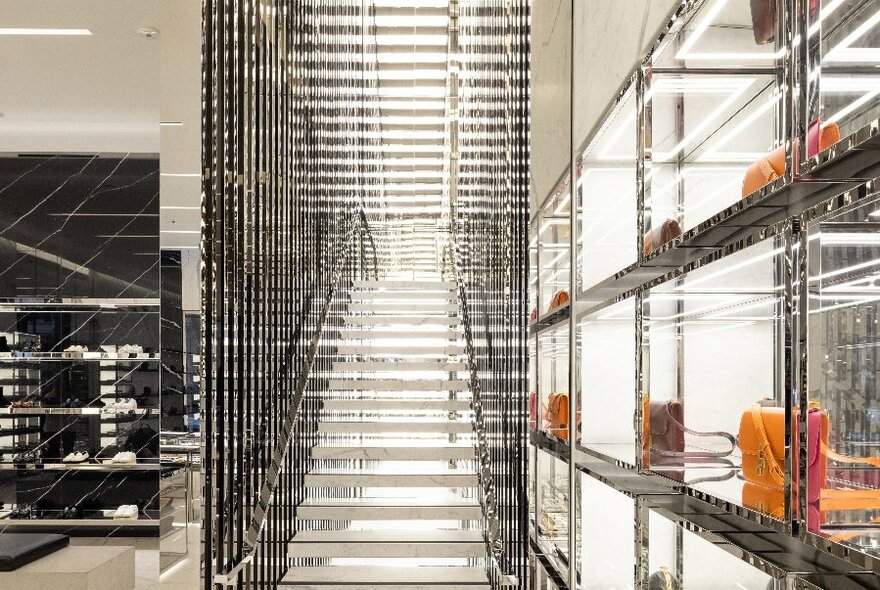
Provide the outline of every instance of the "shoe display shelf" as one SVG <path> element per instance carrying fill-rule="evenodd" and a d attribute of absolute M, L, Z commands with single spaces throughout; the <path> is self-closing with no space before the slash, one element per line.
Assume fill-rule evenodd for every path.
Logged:
<path fill-rule="evenodd" d="M 562 195 L 575 194 L 566 219 L 554 222 L 573 231 L 575 251 L 559 252 L 560 260 L 572 260 L 567 313 L 539 315 L 530 327 L 532 392 L 574 393 L 565 416 L 576 416 L 575 440 L 545 425 L 542 398 L 531 413 L 532 542 L 543 558 L 535 568 L 553 567 L 561 581 L 578 574 L 582 588 L 627 587 L 834 588 L 873 588 L 880 584 L 880 401 L 875 357 L 880 336 L 880 240 L 880 77 L 880 0 L 775 3 L 778 13 L 760 13 L 759 3 L 742 0 L 693 0 L 679 5 L 660 36 L 573 156 L 566 173 L 533 215 L 531 299 L 539 303 L 555 270 L 541 250 Z M 575 562 L 555 558 L 541 532 L 541 515 L 557 510 L 579 534 L 566 540 L 576 551 Z M 578 491 L 560 510 L 553 494 L 541 495 L 548 486 Z M 556 484 L 557 475 L 574 469 L 578 481 Z M 555 356 L 564 369 L 553 369 L 548 359 Z"/>

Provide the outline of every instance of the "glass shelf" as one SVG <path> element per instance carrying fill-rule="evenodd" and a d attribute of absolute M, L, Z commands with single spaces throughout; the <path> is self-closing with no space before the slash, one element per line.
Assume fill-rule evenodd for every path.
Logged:
<path fill-rule="evenodd" d="M 567 566 L 569 531 L 569 478 L 568 465 L 557 458 L 539 450 L 536 457 L 537 467 L 537 520 L 535 524 L 538 544 L 544 552 L 557 566 L 560 571 L 567 571 Z"/>

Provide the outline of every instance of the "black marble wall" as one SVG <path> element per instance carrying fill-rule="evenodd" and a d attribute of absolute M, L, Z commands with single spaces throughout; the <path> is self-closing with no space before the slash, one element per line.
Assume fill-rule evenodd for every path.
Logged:
<path fill-rule="evenodd" d="M 19 155 L 0 158 L 0 443 L 0 530 L 51 530 L 83 535 L 158 535 L 159 327 L 159 159 L 141 155 L 39 156 Z M 122 503 L 139 506 L 139 520 L 113 520 L 113 513 Z M 136 453 L 135 460 L 125 464 L 111 461 L 121 451 Z M 74 451 L 89 454 L 76 462 L 63 460 Z M 125 410 L 107 407 L 125 401 Z"/>

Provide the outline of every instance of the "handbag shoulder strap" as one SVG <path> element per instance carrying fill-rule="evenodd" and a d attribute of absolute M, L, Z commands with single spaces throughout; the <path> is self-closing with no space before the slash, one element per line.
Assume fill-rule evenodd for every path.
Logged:
<path fill-rule="evenodd" d="M 829 448 L 824 441 L 821 444 L 821 450 L 826 457 L 837 462 L 849 464 L 868 464 L 876 467 L 880 467 L 880 457 L 852 457 L 838 453 Z"/>
<path fill-rule="evenodd" d="M 652 452 L 664 456 L 670 457 L 699 459 L 702 458 L 722 458 L 731 455 L 736 446 L 736 439 L 732 434 L 721 431 L 705 432 L 692 430 L 679 422 L 672 414 L 667 404 L 666 410 L 668 421 L 674 426 L 683 432 L 694 436 L 703 437 L 716 437 L 725 438 L 730 444 L 730 449 L 725 451 L 669 451 L 652 449 Z"/>
<path fill-rule="evenodd" d="M 760 450 L 769 470 L 770 476 L 777 485 L 781 487 L 784 485 L 784 472 L 773 454 L 764 423 L 762 412 L 762 407 L 758 404 L 752 405 L 751 415 Z"/>

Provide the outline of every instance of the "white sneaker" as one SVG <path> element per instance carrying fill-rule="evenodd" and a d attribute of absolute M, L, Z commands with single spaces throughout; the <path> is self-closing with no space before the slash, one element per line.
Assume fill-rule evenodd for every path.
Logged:
<path fill-rule="evenodd" d="M 134 345 L 128 344 L 123 346 L 119 347 L 118 352 L 121 355 L 139 354 L 143 352 L 143 347 L 139 345 Z"/>
<path fill-rule="evenodd" d="M 137 457 L 135 453 L 131 452 L 119 452 L 113 457 L 112 462 L 114 464 L 137 464 Z"/>
<path fill-rule="evenodd" d="M 138 520 L 139 514 L 139 509 L 137 505 L 129 505 L 125 513 L 125 518 L 132 520 Z"/>
<path fill-rule="evenodd" d="M 76 458 L 79 453 L 77 453 L 71 452 L 61 460 L 65 463 L 72 462 L 76 462 Z"/>
<path fill-rule="evenodd" d="M 117 402 L 113 405 L 114 409 L 118 410 L 127 411 L 132 411 L 137 410 L 137 404 L 135 400 L 131 398 L 127 398 Z"/>
<path fill-rule="evenodd" d="M 129 505 L 120 505 L 116 510 L 113 515 L 114 520 L 115 519 L 119 519 L 124 518 L 125 513 L 126 513 L 128 506 Z"/>
<path fill-rule="evenodd" d="M 78 452 L 74 454 L 74 458 L 70 462 L 81 463 L 85 461 L 89 458 L 89 453 L 87 452 Z"/>

